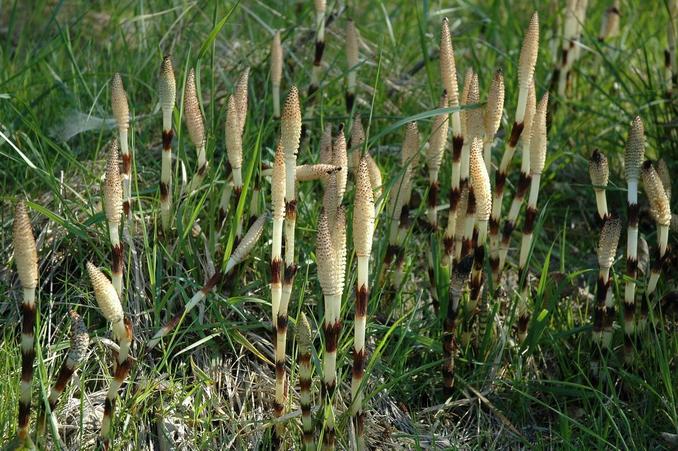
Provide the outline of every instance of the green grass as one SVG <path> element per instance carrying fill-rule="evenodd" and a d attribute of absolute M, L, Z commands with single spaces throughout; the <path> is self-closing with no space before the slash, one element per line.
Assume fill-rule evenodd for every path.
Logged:
<path fill-rule="evenodd" d="M 250 195 L 262 162 L 271 162 L 279 128 L 272 115 L 268 54 L 273 29 L 281 28 L 285 55 L 283 95 L 293 82 L 305 94 L 312 62 L 314 14 L 311 1 L 171 2 L 148 0 L 137 2 L 1 2 L 0 7 L 0 130 L 17 148 L 0 139 L 1 232 L 0 257 L 9 264 L 0 271 L 0 444 L 14 438 L 20 366 L 18 335 L 20 289 L 11 258 L 11 206 L 21 195 L 29 198 L 41 263 L 39 352 L 33 406 L 42 401 L 65 355 L 68 337 L 67 308 L 75 308 L 84 316 L 94 340 L 89 357 L 68 388 L 57 411 L 68 447 L 90 449 L 101 421 L 86 422 L 91 403 L 100 408 L 111 372 L 107 325 L 99 313 L 83 265 L 87 259 L 108 268 L 110 255 L 100 189 L 108 141 L 115 135 L 111 119 L 109 81 L 114 71 L 122 74 L 133 118 L 129 137 L 134 154 L 136 232 L 134 256 L 126 245 L 126 307 L 135 325 L 135 357 L 155 330 L 202 286 L 212 267 L 224 264 L 234 243 L 233 226 L 217 241 L 214 224 L 225 176 L 224 126 L 226 100 L 243 68 L 252 67 L 245 138 L 243 201 L 229 213 L 229 225 L 248 212 Z M 674 109 L 665 101 L 663 85 L 667 6 L 623 1 L 621 36 L 603 44 L 596 39 L 605 2 L 591 2 L 583 39 L 586 48 L 574 68 L 575 78 L 569 99 L 552 98 L 548 154 L 540 198 L 540 211 L 530 268 L 536 276 L 533 321 L 525 345 L 512 343 L 515 314 L 509 301 L 500 307 L 501 335 L 477 351 L 461 346 L 455 395 L 446 405 L 441 393 L 441 321 L 433 314 L 424 268 L 429 239 L 417 225 L 406 240 L 408 281 L 396 294 L 388 287 L 373 286 L 368 313 L 368 441 L 385 447 L 502 448 L 531 445 L 541 449 L 661 448 L 660 432 L 678 433 L 678 338 L 674 322 L 650 326 L 635 364 L 627 368 L 615 354 L 599 383 L 589 379 L 590 324 L 597 271 L 595 252 L 599 229 L 595 221 L 595 201 L 586 170 L 588 156 L 596 146 L 608 156 L 611 165 L 610 210 L 626 218 L 623 147 L 631 118 L 640 113 L 645 123 L 648 157 L 665 156 L 671 169 L 678 169 Z M 541 43 L 536 75 L 538 98 L 550 86 L 563 12 L 541 2 L 451 2 L 353 1 L 327 29 L 321 100 L 307 125 L 310 139 L 299 155 L 299 163 L 316 162 L 322 123 L 351 123 L 344 106 L 343 30 L 346 17 L 353 17 L 367 47 L 361 47 L 357 108 L 367 122 L 368 146 L 380 166 L 388 188 L 396 179 L 404 124 L 416 117 L 426 139 L 441 89 L 436 55 L 441 17 L 450 17 L 460 78 L 469 66 L 478 72 L 484 100 L 496 67 L 503 68 L 506 85 L 506 104 L 501 136 L 510 128 L 517 98 L 517 62 L 523 31 L 534 8 L 540 12 Z M 251 257 L 203 303 L 204 316 L 196 309 L 158 348 L 135 363 L 116 410 L 114 449 L 158 444 L 160 430 L 172 429 L 173 444 L 194 449 L 265 446 L 270 442 L 274 371 L 270 338 L 269 229 Z M 156 88 L 163 53 L 171 53 L 177 78 L 179 108 L 187 69 L 195 66 L 208 135 L 207 153 L 211 165 L 203 188 L 179 203 L 180 165 L 174 165 L 175 228 L 170 240 L 158 239 L 161 121 Z M 299 185 L 296 247 L 299 265 L 290 309 L 292 327 L 303 310 L 315 326 L 322 324 L 322 298 L 314 267 L 315 231 L 322 194 L 319 183 Z M 350 251 L 338 362 L 342 383 L 350 381 L 355 272 Z M 185 133 L 181 108 L 175 109 L 173 152 L 193 176 L 196 154 Z M 381 212 L 373 250 L 373 274 L 379 274 L 387 245 L 388 214 Z M 656 235 L 641 193 L 641 231 L 652 248 Z M 613 276 L 617 300 L 623 296 L 623 236 Z M 337 420 L 340 445 L 348 445 L 348 416 L 342 406 Z M 300 444 L 300 423 L 296 417 L 288 421 L 289 443 Z M 442 200 L 450 183 L 450 165 L 446 155 L 441 172 Z M 675 269 L 660 280 L 659 294 L 675 288 Z M 425 199 L 426 176 L 417 172 L 415 197 Z M 513 161 L 507 197 L 512 199 L 519 163 Z M 290 393 L 297 388 L 296 364 L 289 366 Z M 511 249 L 508 273 L 516 275 L 517 250 Z M 194 239 L 190 227 L 198 220 L 205 235 Z M 63 141 L 65 129 L 90 128 Z M 492 151 L 496 164 L 504 147 L 501 140 Z M 261 180 L 263 199 L 268 202 L 269 182 Z M 296 345 L 291 338 L 288 355 L 296 357 Z M 314 354 L 315 374 L 320 374 L 319 354 Z M 338 11 L 337 1 L 329 0 L 328 11 Z M 424 202 L 413 212 L 422 219 Z M 351 402 L 342 387 L 342 405 Z M 422 70 L 407 73 L 422 60 Z M 350 182 L 347 203 L 353 199 Z"/>

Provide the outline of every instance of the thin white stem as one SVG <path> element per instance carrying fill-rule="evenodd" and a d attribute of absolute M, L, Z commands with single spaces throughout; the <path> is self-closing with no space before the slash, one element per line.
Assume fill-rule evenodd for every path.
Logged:
<path fill-rule="evenodd" d="M 627 232 L 627 260 L 637 262 L 638 228 L 637 224 L 632 226 L 630 223 Z M 636 290 L 635 274 L 630 274 L 632 277 L 628 279 L 625 288 L 624 301 L 627 307 L 635 304 L 635 288 Z M 637 204 L 638 190 L 638 180 L 630 179 L 628 183 L 627 199 L 629 207 Z M 624 329 L 626 334 L 633 334 L 634 326 L 634 321 L 625 321 Z"/>
<path fill-rule="evenodd" d="M 172 197 L 171 191 L 172 171 L 172 155 L 171 144 L 168 149 L 163 149 L 162 153 L 161 172 L 161 184 L 163 184 L 167 191 L 167 196 L 163 198 L 162 195 L 160 204 L 161 212 L 161 224 L 164 231 L 170 229 Z M 165 133 L 171 133 L 171 129 L 165 129 Z"/>
<path fill-rule="evenodd" d="M 608 210 L 605 190 L 595 189 L 596 202 L 597 206 L 597 210 L 600 218 L 605 218 L 608 214 Z"/>
<path fill-rule="evenodd" d="M 533 173 L 531 176 L 530 189 L 528 197 L 528 209 L 536 210 L 537 208 L 539 190 L 541 174 Z M 519 268 L 525 269 L 527 265 L 527 261 L 530 249 L 532 244 L 533 234 L 532 232 L 528 233 L 524 233 L 521 239 L 521 247 L 519 257 Z"/>

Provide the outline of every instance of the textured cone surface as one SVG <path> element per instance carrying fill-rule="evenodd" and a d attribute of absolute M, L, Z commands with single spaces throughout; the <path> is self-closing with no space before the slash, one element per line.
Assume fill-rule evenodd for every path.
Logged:
<path fill-rule="evenodd" d="M 484 132 L 484 127 L 483 108 L 474 108 L 466 111 L 466 128 L 467 136 L 470 140 L 475 137 L 482 137 Z M 474 72 L 470 82 L 468 95 L 465 104 L 467 105 L 478 104 L 480 100 L 478 77 L 479 76 Z"/>
<path fill-rule="evenodd" d="M 640 176 L 640 167 L 644 157 L 645 138 L 644 135 L 644 126 L 642 121 L 638 115 L 632 123 L 629 133 L 628 139 L 625 148 L 625 154 L 624 158 L 625 166 L 625 176 L 627 180 L 638 180 Z"/>
<path fill-rule="evenodd" d="M 169 56 L 165 56 L 161 65 L 159 89 L 159 93 L 161 108 L 164 110 L 169 110 L 173 109 L 176 101 L 176 82 L 171 59 Z"/>
<path fill-rule="evenodd" d="M 371 252 L 375 218 L 375 209 L 372 186 L 370 180 L 367 158 L 363 157 L 360 162 L 357 173 L 356 180 L 356 187 L 355 202 L 353 214 L 353 225 L 354 243 L 356 255 L 360 257 L 369 256 Z"/>
<path fill-rule="evenodd" d="M 546 119 L 548 107 L 548 92 L 546 92 L 537 106 L 534 117 L 532 131 L 532 138 L 530 142 L 530 169 L 533 174 L 541 174 L 545 165 L 547 146 L 547 132 Z"/>
<path fill-rule="evenodd" d="M 341 167 L 341 171 L 336 173 L 337 185 L 337 202 L 341 204 L 346 188 L 348 173 L 348 158 L 346 141 L 342 128 L 339 132 L 333 144 L 333 149 L 332 164 Z"/>
<path fill-rule="evenodd" d="M 663 226 L 669 226 L 671 222 L 671 214 L 669 200 L 657 173 L 653 166 L 651 161 L 648 160 L 643 163 L 641 171 L 642 179 L 646 194 L 650 203 L 651 211 L 652 215 L 657 223 Z"/>
<path fill-rule="evenodd" d="M 232 267 L 243 261 L 248 255 L 254 247 L 262 235 L 264 227 L 268 218 L 269 217 L 265 214 L 257 219 L 250 227 L 246 234 L 243 237 L 229 259 L 228 266 Z"/>
<path fill-rule="evenodd" d="M 325 186 L 325 189 L 323 195 L 323 207 L 326 212 L 330 212 L 331 218 L 334 218 L 334 212 L 336 211 L 337 205 L 341 203 L 341 201 L 337 196 L 337 182 L 338 174 L 334 173 L 328 176 Z"/>
<path fill-rule="evenodd" d="M 312 332 L 310 324 L 305 314 L 302 312 L 298 323 L 297 330 L 297 334 L 298 344 L 301 352 L 310 354 L 312 351 Z"/>
<path fill-rule="evenodd" d="M 225 134 L 226 134 L 226 146 L 228 159 L 231 167 L 237 169 L 242 167 L 242 148 L 241 131 L 239 123 L 240 119 L 238 110 L 237 101 L 234 94 L 228 100 Z"/>
<path fill-rule="evenodd" d="M 488 221 L 491 213 L 492 205 L 492 197 L 490 181 L 486 166 L 482 156 L 482 141 L 476 137 L 471 145 L 470 164 L 470 177 L 474 192 L 476 204 L 476 218 L 481 221 Z"/>
<path fill-rule="evenodd" d="M 340 294 L 338 276 L 338 271 L 335 252 L 333 247 L 332 242 L 327 215 L 323 211 L 320 216 L 316 244 L 316 255 L 318 271 L 318 276 L 323 293 L 326 296 Z"/>
<path fill-rule="evenodd" d="M 428 149 L 427 150 L 427 165 L 430 171 L 432 170 L 437 171 L 441 164 L 444 153 L 444 149 L 446 144 L 449 121 L 447 114 L 435 116 L 431 132 L 431 136 Z M 448 103 L 447 94 L 443 93 L 439 104 L 439 108 L 446 108 Z"/>
<path fill-rule="evenodd" d="M 124 315 L 121 303 L 115 290 L 112 284 L 106 276 L 95 266 L 91 262 L 87 262 L 87 270 L 95 293 L 95 297 L 104 317 L 110 322 L 115 324 L 122 321 Z"/>
<path fill-rule="evenodd" d="M 450 106 L 454 107 L 459 105 L 459 97 L 457 76 L 453 45 L 451 39 L 451 34 L 449 28 L 449 22 L 447 18 L 443 18 L 441 29 L 440 52 L 440 68 L 443 85 L 448 94 Z"/>
<path fill-rule="evenodd" d="M 89 344 L 89 336 L 87 328 L 82 317 L 72 310 L 69 313 L 71 320 L 71 333 L 70 346 L 67 359 L 77 364 L 81 362 L 86 355 Z"/>
<path fill-rule="evenodd" d="M 365 134 L 364 129 L 362 123 L 361 116 L 358 112 L 355 116 L 351 132 L 351 140 L 350 144 L 352 149 L 360 149 L 365 141 Z"/>
<path fill-rule="evenodd" d="M 122 79 L 119 73 L 116 73 L 112 79 L 111 88 L 111 104 L 114 116 L 118 127 L 121 128 L 128 128 L 129 124 L 129 110 L 128 106 L 127 95 L 124 89 Z"/>
<path fill-rule="evenodd" d="M 108 222 L 114 224 L 120 224 L 123 211 L 122 200 L 123 193 L 121 183 L 118 160 L 118 145 L 117 140 L 114 140 L 111 146 L 107 163 L 104 186 L 104 205 L 106 217 Z"/>
<path fill-rule="evenodd" d="M 239 135 L 242 136 L 248 109 L 248 86 L 250 69 L 246 68 L 241 75 L 236 84 L 234 94 L 238 116 Z"/>
<path fill-rule="evenodd" d="M 295 159 L 297 154 L 300 140 L 302 121 L 299 99 L 299 94 L 296 86 L 292 86 L 285 102 L 281 116 L 281 141 L 283 145 L 286 159 Z"/>
<path fill-rule="evenodd" d="M 301 165 L 296 167 L 296 177 L 297 181 L 308 181 L 321 179 L 331 174 L 341 171 L 342 167 L 329 164 L 311 164 L 309 165 Z"/>
<path fill-rule="evenodd" d="M 536 96 L 536 91 L 534 83 L 532 83 L 529 88 L 524 117 L 524 128 L 520 136 L 521 143 L 527 143 L 528 147 L 532 141 L 533 135 L 533 128 L 536 124 L 535 121 L 535 117 L 537 105 Z"/>
<path fill-rule="evenodd" d="M 519 62 L 519 85 L 521 89 L 528 89 L 532 82 L 538 53 L 539 41 L 539 21 L 538 14 L 535 12 L 532 16 L 526 32 L 521 50 Z"/>
<path fill-rule="evenodd" d="M 500 126 L 503 113 L 505 95 L 505 91 L 503 73 L 499 70 L 495 72 L 488 96 L 488 100 L 484 112 L 484 129 L 486 136 L 490 139 L 495 136 Z"/>
<path fill-rule="evenodd" d="M 418 127 L 416 122 L 411 122 L 407 124 L 405 137 L 402 149 L 401 162 L 403 166 L 409 165 L 413 173 L 416 169 L 418 162 L 420 139 Z"/>
<path fill-rule="evenodd" d="M 373 191 L 375 192 L 375 198 L 378 198 L 381 192 L 381 187 L 383 186 L 383 182 L 380 168 L 379 167 L 373 157 L 369 153 L 364 155 L 367 162 L 369 176 Z"/>
<path fill-rule="evenodd" d="M 198 98 L 195 75 L 195 71 L 192 67 L 189 71 L 186 82 L 184 96 L 184 112 L 185 120 L 191 141 L 196 148 L 202 147 L 205 137 L 204 124 Z"/>
<path fill-rule="evenodd" d="M 24 201 L 19 201 L 16 206 L 13 227 L 13 234 L 14 256 L 20 281 L 23 288 L 33 288 L 37 287 L 38 274 L 37 255 L 37 251 L 31 223 Z"/>
<path fill-rule="evenodd" d="M 346 26 L 346 54 L 349 71 L 350 70 L 359 63 L 358 35 L 357 30 L 353 21 L 349 19 Z"/>
<path fill-rule="evenodd" d="M 280 31 L 276 31 L 272 42 L 271 51 L 271 75 L 273 84 L 279 86 L 282 78 L 282 74 L 283 52 L 281 42 L 281 36 Z"/>
<path fill-rule="evenodd" d="M 589 173 L 591 181 L 593 185 L 603 187 L 607 186 L 609 178 L 609 168 L 608 161 L 605 155 L 597 149 L 593 151 L 593 152 L 589 162 Z"/>
<path fill-rule="evenodd" d="M 332 245 L 334 250 L 338 284 L 337 289 L 337 294 L 341 294 L 344 288 L 346 271 L 347 245 L 346 209 L 342 206 L 337 208 L 334 229 L 330 230 Z"/>
<path fill-rule="evenodd" d="M 472 68 L 468 68 L 465 73 L 464 80 L 464 84 L 462 89 L 460 101 L 461 105 L 467 105 L 473 79 L 474 72 Z M 467 120 L 468 110 L 462 110 L 460 113 L 461 120 L 462 134 L 464 137 L 467 133 Z"/>
<path fill-rule="evenodd" d="M 622 225 L 620 219 L 615 217 L 610 217 L 605 222 L 602 229 L 598 246 L 598 263 L 601 268 L 610 268 L 613 264 L 618 246 Z"/>
<path fill-rule="evenodd" d="M 276 148 L 271 181 L 271 192 L 272 214 L 274 219 L 283 219 L 285 212 L 285 200 L 284 202 L 286 186 L 284 154 L 283 146 L 280 142 Z"/>

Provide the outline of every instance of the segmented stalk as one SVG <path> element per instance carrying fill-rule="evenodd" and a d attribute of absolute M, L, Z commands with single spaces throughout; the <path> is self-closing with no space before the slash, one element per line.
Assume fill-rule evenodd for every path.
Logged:
<path fill-rule="evenodd" d="M 357 67 L 359 63 L 359 42 L 358 33 L 353 20 L 349 19 L 346 25 L 345 45 L 346 47 L 347 69 L 346 103 L 347 112 L 351 113 L 355 101 L 356 91 Z"/>
<path fill-rule="evenodd" d="M 312 395 L 311 388 L 312 384 L 313 366 L 311 360 L 313 345 L 313 334 L 309 323 L 304 313 L 302 312 L 297 328 L 298 355 L 299 375 L 300 401 L 300 405 L 302 413 L 302 420 L 303 440 L 304 448 L 308 451 L 316 450 L 315 445 L 312 411 Z"/>
<path fill-rule="evenodd" d="M 176 100 L 176 83 L 170 55 L 164 57 L 161 67 L 159 86 L 160 105 L 162 110 L 163 123 L 162 140 L 163 145 L 160 187 L 160 202 L 161 224 L 163 231 L 167 232 L 171 228 L 172 188 L 172 142 L 173 138 L 172 119 L 172 115 Z"/>
<path fill-rule="evenodd" d="M 492 196 L 489 175 L 483 157 L 483 143 L 481 138 L 474 137 L 470 151 L 470 177 L 475 199 L 475 246 L 473 254 L 473 264 L 470 285 L 469 311 L 473 312 L 480 302 L 480 312 L 478 336 L 478 341 L 482 342 L 486 332 L 488 323 L 488 307 L 487 302 L 481 300 L 484 278 L 483 269 L 485 254 L 485 243 L 487 238 L 488 224 L 491 211 Z"/>
<path fill-rule="evenodd" d="M 126 219 L 129 220 L 131 203 L 131 178 L 132 156 L 129 148 L 128 139 L 129 124 L 130 120 L 128 101 L 120 73 L 115 73 L 111 83 L 111 105 L 118 129 L 120 146 L 123 166 L 122 176 L 123 202 L 123 209 Z"/>
<path fill-rule="evenodd" d="M 645 144 L 644 129 L 642 121 L 638 115 L 634 120 L 631 126 L 625 149 L 625 177 L 627 181 L 628 228 L 627 233 L 626 266 L 626 274 L 628 278 L 625 285 L 624 304 L 625 357 L 628 362 L 632 359 L 633 342 L 632 337 L 635 326 L 634 322 L 635 310 L 635 295 L 638 264 L 638 225 L 639 217 L 638 194 L 638 183 L 640 176 L 640 167 L 644 157 L 644 148 Z"/>
<path fill-rule="evenodd" d="M 318 233 L 316 247 L 316 255 L 318 270 L 318 276 L 324 297 L 325 311 L 324 324 L 325 348 L 323 358 L 323 400 L 324 410 L 328 411 L 328 416 L 325 420 L 325 429 L 323 435 L 324 449 L 334 449 L 335 445 L 334 419 L 334 396 L 337 374 L 336 368 L 337 350 L 338 341 L 341 329 L 340 313 L 341 309 L 341 299 L 343 291 L 345 267 L 345 215 L 340 207 L 335 214 L 335 222 L 334 233 L 330 233 L 329 221 L 325 211 L 321 212 L 318 224 Z"/>
<path fill-rule="evenodd" d="M 442 371 L 443 377 L 443 392 L 446 397 L 451 396 L 454 382 L 455 359 L 457 351 L 457 344 L 456 340 L 458 312 L 464 289 L 469 277 L 473 264 L 473 257 L 469 255 L 458 261 L 453 264 L 449 290 L 447 315 L 444 322 L 443 344 L 444 360 Z"/>
<path fill-rule="evenodd" d="M 657 229 L 657 247 L 656 256 L 651 267 L 651 272 L 646 291 L 647 299 L 655 292 L 659 278 L 661 274 L 662 267 L 668 264 L 666 260 L 666 252 L 668 244 L 668 237 L 671 220 L 671 214 L 669 198 L 662 182 L 651 161 L 647 160 L 643 163 L 641 170 L 641 174 L 645 191 L 649 201 L 651 214 L 655 221 Z M 641 309 L 641 313 L 638 324 L 641 331 L 645 328 L 647 316 L 645 309 Z"/>
<path fill-rule="evenodd" d="M 448 222 L 443 239 L 446 256 L 449 262 L 453 254 L 454 238 L 456 229 L 460 191 L 460 168 L 464 139 L 461 113 L 457 111 L 452 114 L 451 122 L 452 134 L 452 154 L 451 187 L 449 198 L 450 205 L 448 215 Z M 448 19 L 444 17 L 441 26 L 440 51 L 440 72 L 443 85 L 448 97 L 448 106 L 452 108 L 458 108 L 460 104 L 456 66 Z"/>
<path fill-rule="evenodd" d="M 275 355 L 276 377 L 274 414 L 277 418 L 282 415 L 286 399 L 285 386 L 285 357 L 287 322 L 287 311 L 282 316 L 280 310 L 282 295 L 282 246 L 283 224 L 285 212 L 285 162 L 283 145 L 279 143 L 276 149 L 271 184 L 271 199 L 273 219 L 273 225 L 271 255 L 271 283 L 272 317 L 275 340 Z"/>
<path fill-rule="evenodd" d="M 360 161 L 356 176 L 356 190 L 353 214 L 353 237 L 358 267 L 356 291 L 356 307 L 354 325 L 354 352 L 351 389 L 352 397 L 352 407 L 351 412 L 355 426 L 356 433 L 357 449 L 366 449 L 364 430 L 363 395 L 361 388 L 363 380 L 366 359 L 365 340 L 368 302 L 369 298 L 369 260 L 372 246 L 375 218 L 375 206 L 367 159 L 363 157 Z"/>
<path fill-rule="evenodd" d="M 533 77 L 538 53 L 539 37 L 539 20 L 536 11 L 532 17 L 524 38 L 523 45 L 521 49 L 519 65 L 519 93 L 514 122 L 496 175 L 492 205 L 492 211 L 489 224 L 490 231 L 489 236 L 491 253 L 490 262 L 493 274 L 494 285 L 497 286 L 500 276 L 499 245 L 499 231 L 504 190 L 509 168 L 517 145 L 525 126 L 525 115 L 528 103 L 529 93 L 534 84 Z"/>
<path fill-rule="evenodd" d="M 28 448 L 33 446 L 29 433 L 31 401 L 31 386 L 33 375 L 33 363 L 35 358 L 34 339 L 36 319 L 36 293 L 38 278 L 38 271 L 37 250 L 32 228 L 26 205 L 22 200 L 16 204 L 13 225 L 13 236 L 14 258 L 20 283 L 23 291 L 23 296 L 21 308 L 22 315 L 21 350 L 22 357 L 20 387 L 18 411 L 18 436 L 20 444 Z"/>
<path fill-rule="evenodd" d="M 569 0 L 567 1 L 563 40 L 559 67 L 556 71 L 558 82 L 558 95 L 562 97 L 566 96 L 567 89 L 571 82 L 571 70 L 579 54 L 579 47 L 577 43 L 580 39 L 585 19 L 588 0 Z"/>
<path fill-rule="evenodd" d="M 437 209 L 439 190 L 440 188 L 438 179 L 440 166 L 442 161 L 447 140 L 449 118 L 449 114 L 441 114 L 434 118 L 433 126 L 426 153 L 426 164 L 428 171 L 429 183 L 429 187 L 426 213 L 428 226 L 431 232 L 435 232 L 438 226 L 437 215 Z M 433 265 L 433 258 L 430 249 L 428 252 L 428 271 L 434 308 L 437 312 L 438 304 L 437 287 Z M 446 108 L 448 104 L 448 97 L 446 91 L 444 91 L 440 100 L 439 108 Z"/>
<path fill-rule="evenodd" d="M 310 99 L 318 88 L 320 79 L 320 75 L 322 68 L 322 61 L 325 45 L 325 20 L 326 0 L 315 0 L 314 3 L 316 15 L 315 16 L 316 21 L 315 24 L 316 33 L 314 58 L 310 84 L 308 90 L 308 96 Z"/>
<path fill-rule="evenodd" d="M 621 231 L 621 222 L 619 218 L 607 216 L 601 232 L 597 253 L 599 268 L 599 275 L 597 281 L 596 306 L 594 312 L 592 334 L 593 342 L 605 349 L 609 349 L 611 345 L 615 312 L 614 292 L 611 288 L 610 270 L 615 258 Z M 596 375 L 598 366 L 594 357 L 592 364 L 592 370 Z"/>
<path fill-rule="evenodd" d="M 452 169 L 451 176 L 450 207 L 448 213 L 448 221 L 443 240 L 446 260 L 444 264 L 450 265 L 456 257 L 461 254 L 461 241 L 464 234 L 465 218 L 467 211 L 467 204 L 462 205 L 461 198 L 462 191 L 468 193 L 468 183 L 462 184 L 462 178 L 464 163 L 468 169 L 468 150 L 467 146 L 470 141 L 466 135 L 468 114 L 463 110 L 460 114 L 460 130 L 458 135 L 453 135 Z M 461 97 L 458 102 L 462 105 L 467 105 L 469 94 L 474 78 L 474 71 L 470 67 L 465 75 Z M 466 181 L 468 178 L 468 170 L 466 170 Z M 457 150 L 454 145 L 460 145 Z M 454 113 L 452 119 L 454 120 Z"/>
<path fill-rule="evenodd" d="M 535 113 L 529 152 L 527 156 L 530 160 L 530 187 L 524 225 L 519 258 L 519 272 L 518 276 L 520 285 L 518 311 L 518 321 L 517 334 L 520 341 L 525 339 L 530 316 L 527 303 L 528 293 L 528 257 L 532 246 L 533 234 L 538 211 L 538 199 L 541 176 L 545 165 L 547 146 L 547 132 L 546 117 L 548 109 L 548 102 L 549 96 L 547 91 L 539 102 Z"/>
<path fill-rule="evenodd" d="M 114 337 L 118 342 L 119 350 L 114 361 L 113 379 L 111 381 L 104 404 L 104 411 L 101 429 L 101 437 L 103 448 L 108 450 L 112 434 L 112 422 L 114 415 L 116 397 L 118 392 L 129 372 L 133 359 L 128 358 L 133 336 L 131 321 L 125 317 L 120 300 L 112 284 L 104 274 L 95 266 L 91 262 L 87 262 L 87 269 L 94 291 L 96 300 L 101 310 L 102 315 L 111 323 Z"/>
<path fill-rule="evenodd" d="M 384 261 L 384 270 L 388 270 L 392 266 L 394 259 L 396 275 L 394 279 L 395 287 L 399 286 L 402 279 L 402 269 L 404 258 L 402 246 L 410 225 L 409 214 L 409 207 L 413 185 L 412 176 L 416 170 L 419 148 L 419 132 L 416 122 L 409 122 L 406 127 L 406 132 L 401 151 L 401 160 L 402 172 L 399 178 L 393 186 L 389 197 L 390 201 L 389 211 L 391 215 L 389 238 L 389 244 Z"/>
<path fill-rule="evenodd" d="M 440 167 L 444 154 L 446 144 L 449 121 L 447 113 L 435 116 L 433 124 L 426 154 L 426 164 L 428 169 L 429 183 L 428 203 L 426 213 L 429 226 L 431 230 L 436 230 L 438 225 L 437 216 L 437 209 L 439 189 L 440 189 L 438 180 Z M 447 108 L 448 102 L 448 95 L 443 91 L 438 107 L 441 108 Z"/>
<path fill-rule="evenodd" d="M 284 158 L 285 174 L 285 190 L 284 194 L 285 210 L 284 230 L 285 236 L 285 265 L 283 276 L 281 296 L 276 318 L 276 351 L 280 360 L 276 362 L 276 393 L 280 392 L 280 381 L 283 381 L 283 388 L 287 383 L 285 377 L 284 359 L 286 346 L 287 312 L 297 268 L 294 257 L 294 247 L 296 216 L 296 196 L 295 192 L 296 172 L 296 162 L 301 134 L 301 112 L 297 87 L 293 85 L 285 102 L 281 118 L 281 141 Z M 275 430 L 276 440 L 280 441 L 284 428 L 284 423 L 278 423 Z M 284 413 L 284 404 L 276 402 L 275 413 L 278 417 Z"/>
<path fill-rule="evenodd" d="M 118 164 L 118 145 L 115 139 L 111 145 L 107 162 L 104 186 L 104 205 L 109 231 L 109 236 L 112 248 L 112 282 L 118 296 L 122 300 L 123 258 L 123 249 L 119 234 L 119 228 L 123 211 L 123 193 Z"/>
<path fill-rule="evenodd" d="M 511 238 L 514 229 L 526 194 L 530 186 L 530 146 L 532 138 L 534 121 L 539 120 L 536 116 L 536 95 L 534 85 L 530 90 L 525 116 L 525 126 L 519 142 L 521 146 L 521 167 L 519 180 L 516 189 L 502 232 L 499 256 L 499 275 L 503 271 L 510 246 Z M 545 115 L 547 111 L 542 111 L 539 113 Z"/>

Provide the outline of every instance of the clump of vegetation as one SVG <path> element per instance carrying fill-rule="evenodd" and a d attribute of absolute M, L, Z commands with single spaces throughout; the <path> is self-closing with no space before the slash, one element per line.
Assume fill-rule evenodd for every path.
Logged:
<path fill-rule="evenodd" d="M 0 24 L 9 46 L 4 54 L 2 152 L 8 201 L 31 197 L 32 225 L 25 204 L 17 202 L 13 242 L 5 258 L 16 263 L 18 275 L 0 269 L 0 282 L 21 307 L 21 347 L 15 345 L 17 309 L 0 300 L 6 324 L 0 351 L 0 370 L 22 377 L 2 389 L 0 420 L 2 441 L 17 433 L 10 446 L 91 448 L 98 434 L 102 447 L 212 448 L 441 449 L 509 447 L 654 448 L 675 446 L 675 315 L 677 300 L 670 173 L 674 170 L 675 0 L 650 15 L 648 6 L 609 2 L 568 1 L 564 8 L 539 5 L 539 14 L 514 1 L 508 18 L 486 5 L 455 8 L 453 20 L 439 19 L 448 12 L 417 3 L 309 2 L 285 9 L 262 3 L 223 5 L 214 2 L 160 11 L 153 0 L 142 5 L 100 6 L 100 12 L 72 15 L 69 5 L 60 5 L 45 27 L 19 4 Z M 621 229 L 628 221 L 626 269 L 615 268 Z M 514 116 L 503 121 L 506 93 L 518 97 Z M 30 408 L 36 384 L 39 414 L 31 437 Z M 636 115 L 626 147 L 622 157 L 624 123 Z M 87 271 L 101 315 L 86 314 L 92 305 Z M 580 183 L 587 170 L 594 193 Z M 324 325 L 318 343 L 311 325 Z M 504 147 L 500 158 L 493 155 L 496 140 Z M 99 270 L 89 261 L 111 261 Z M 289 91 L 281 109 L 280 87 Z M 627 197 L 627 216 L 619 205 Z"/>

